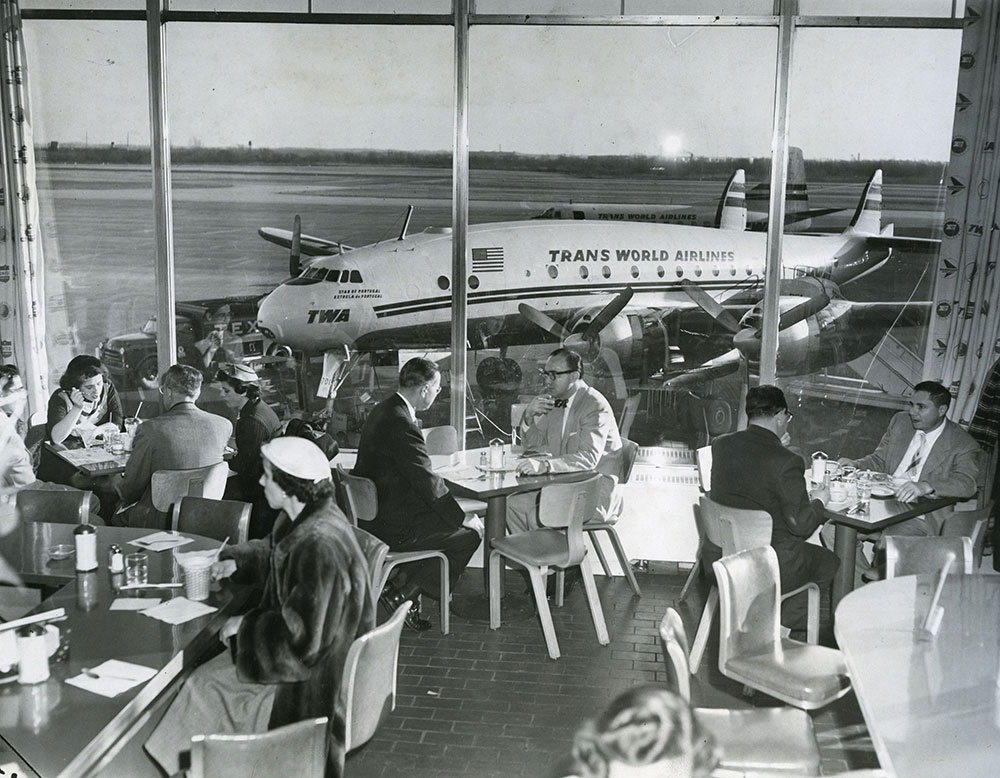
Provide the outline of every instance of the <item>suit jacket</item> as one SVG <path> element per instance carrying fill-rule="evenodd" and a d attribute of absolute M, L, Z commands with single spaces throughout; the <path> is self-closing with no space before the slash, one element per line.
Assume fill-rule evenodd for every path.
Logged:
<path fill-rule="evenodd" d="M 461 528 L 465 514 L 451 495 L 443 479 L 433 473 L 422 433 L 411 418 L 408 407 L 400 395 L 394 394 L 373 408 L 363 428 L 353 473 L 374 480 L 378 497 L 378 512 L 372 528 L 373 533 L 390 544 L 403 542 L 428 533 Z"/>
<path fill-rule="evenodd" d="M 776 552 L 780 568 L 792 570 L 805 566 L 803 547 L 807 538 L 823 523 L 823 506 L 820 500 L 810 500 L 806 488 L 804 462 L 800 456 L 784 446 L 774 432 L 752 423 L 747 429 L 719 437 L 712 444 L 711 498 L 721 504 L 737 508 L 765 510 L 772 518 L 771 545 Z"/>
<path fill-rule="evenodd" d="M 155 510 L 152 505 L 150 486 L 152 474 L 157 470 L 170 469 L 188 469 L 208 466 L 222 461 L 224 449 L 234 429 L 229 419 L 198 409 L 193 402 L 182 402 L 173 406 L 167 413 L 144 422 L 137 427 L 132 450 L 118 491 L 125 503 L 139 501 L 129 512 L 129 525 L 135 527 L 165 527 L 166 515 Z"/>
<path fill-rule="evenodd" d="M 595 469 L 603 475 L 599 504 L 604 511 L 613 514 L 617 512 L 620 496 L 616 490 L 623 464 L 621 437 L 610 405 L 600 392 L 585 384 L 574 394 L 570 409 L 559 408 L 535 417 L 524 431 L 522 442 L 525 448 L 546 452 L 553 455 L 549 460 L 553 472 L 568 472 Z M 567 420 L 563 429 L 563 417 Z"/>
<path fill-rule="evenodd" d="M 930 483 L 938 495 L 967 498 L 976 494 L 979 469 L 980 448 L 971 436 L 955 423 L 946 419 L 941 434 L 925 458 L 920 480 Z M 915 433 L 907 412 L 900 412 L 894 416 L 874 452 L 856 461 L 858 467 L 892 474 L 900 464 Z"/>

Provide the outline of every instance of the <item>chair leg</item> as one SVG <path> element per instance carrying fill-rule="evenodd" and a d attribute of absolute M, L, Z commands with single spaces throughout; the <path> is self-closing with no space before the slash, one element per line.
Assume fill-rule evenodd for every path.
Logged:
<path fill-rule="evenodd" d="M 489 610 L 490 618 L 490 629 L 495 630 L 500 627 L 501 619 L 500 607 L 501 597 L 499 579 L 499 575 L 501 560 L 499 551 L 493 550 L 490 554 L 488 563 L 490 567 Z"/>
<path fill-rule="evenodd" d="M 713 585 L 706 600 L 690 655 L 690 671 L 692 675 L 697 673 L 708 641 L 715 612 L 717 607 L 719 596 L 718 588 Z"/>
<path fill-rule="evenodd" d="M 699 572 L 701 563 L 700 556 L 696 558 L 693 566 L 689 572 L 677 601 L 680 602 L 684 600 L 690 588 L 694 582 Z"/>
<path fill-rule="evenodd" d="M 613 576 L 605 554 L 600 542 L 598 533 L 602 530 L 586 530 L 592 545 L 599 560 L 605 576 L 609 578 Z"/>
<path fill-rule="evenodd" d="M 448 634 L 450 630 L 450 578 L 449 561 L 443 553 L 440 557 L 440 598 L 439 603 L 441 627 L 442 634 Z"/>
<path fill-rule="evenodd" d="M 554 571 L 555 577 L 555 603 L 557 607 L 563 607 L 565 594 L 565 569 L 557 569 Z"/>
<path fill-rule="evenodd" d="M 641 597 L 641 591 L 638 584 L 631 566 L 619 537 L 613 527 L 610 527 L 605 530 L 608 534 L 610 540 L 614 549 L 623 573 L 635 595 Z M 600 545 L 595 542 L 598 547 Z"/>
<path fill-rule="evenodd" d="M 580 564 L 581 577 L 590 610 L 598 641 L 602 645 L 608 645 L 610 641 L 604 617 L 601 603 L 592 572 L 585 564 Z"/>
<path fill-rule="evenodd" d="M 539 568 L 528 566 L 527 569 L 531 582 L 537 610 L 550 658 L 557 659 L 561 656 L 546 595 L 544 578 Z"/>

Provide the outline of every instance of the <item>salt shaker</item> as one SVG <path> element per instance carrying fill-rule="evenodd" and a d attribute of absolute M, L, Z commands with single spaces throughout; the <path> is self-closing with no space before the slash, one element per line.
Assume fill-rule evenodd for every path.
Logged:
<path fill-rule="evenodd" d="M 812 454 L 812 460 L 811 479 L 814 484 L 821 484 L 825 482 L 826 474 L 826 468 L 828 457 L 824 452 L 819 451 Z"/>
<path fill-rule="evenodd" d="M 35 684 L 43 682 L 49 678 L 49 670 L 46 632 L 44 626 L 37 624 L 29 624 L 17 630 L 17 646 L 19 658 L 19 666 L 18 681 L 22 684 Z"/>
<path fill-rule="evenodd" d="M 76 570 L 81 572 L 94 570 L 98 569 L 98 564 L 96 548 L 96 529 L 89 524 L 80 524 L 74 530 L 74 534 L 76 565 Z"/>
<path fill-rule="evenodd" d="M 108 552 L 108 568 L 111 573 L 120 573 L 124 572 L 124 557 L 121 546 L 113 542 L 109 547 Z"/>

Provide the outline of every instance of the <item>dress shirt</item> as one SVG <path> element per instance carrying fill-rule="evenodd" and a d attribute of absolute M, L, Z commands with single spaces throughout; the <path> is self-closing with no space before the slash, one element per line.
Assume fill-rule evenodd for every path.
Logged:
<path fill-rule="evenodd" d="M 907 472 L 915 454 L 920 451 L 920 461 L 916 471 L 908 477 L 915 482 L 919 481 L 928 456 L 934 445 L 944 430 L 943 422 L 932 430 L 927 432 L 918 430 L 914 433 L 907 450 L 892 476 L 899 478 L 907 477 Z"/>
<path fill-rule="evenodd" d="M 407 398 L 403 395 L 397 392 L 397 394 L 403 401 L 408 410 L 410 418 L 414 424 L 417 424 L 417 419 L 414 408 Z"/>

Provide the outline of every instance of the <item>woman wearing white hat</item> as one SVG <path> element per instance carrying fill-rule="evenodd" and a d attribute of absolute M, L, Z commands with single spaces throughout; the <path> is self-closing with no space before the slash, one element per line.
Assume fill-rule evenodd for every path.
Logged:
<path fill-rule="evenodd" d="M 253 503 L 250 527 L 250 538 L 263 537 L 270 531 L 274 516 L 267 508 L 260 480 L 263 470 L 260 451 L 262 445 L 280 433 L 282 426 L 278 416 L 269 405 L 261 400 L 258 375 L 247 365 L 235 363 L 223 365 L 215 376 L 224 402 L 239 413 L 235 426 L 235 442 L 237 453 L 228 464 L 237 475 L 228 481 L 225 498 Z"/>
<path fill-rule="evenodd" d="M 171 776 L 179 770 L 179 752 L 189 748 L 191 735 L 204 733 L 241 734 L 259 733 L 305 719 L 330 715 L 327 777 L 343 774 L 344 748 L 344 712 L 339 697 L 345 657 L 352 642 L 375 626 L 367 563 L 349 523 L 334 501 L 329 463 L 317 445 L 299 437 L 280 437 L 262 445 L 263 471 L 261 482 L 269 505 L 281 511 L 269 537 L 226 548 L 212 570 L 214 578 L 232 577 L 235 583 L 262 586 L 261 602 L 245 615 L 226 620 L 219 637 L 232 648 L 198 668 L 184 685 L 145 745 L 147 753 Z"/>

